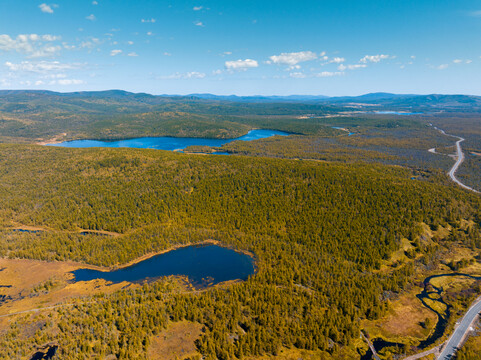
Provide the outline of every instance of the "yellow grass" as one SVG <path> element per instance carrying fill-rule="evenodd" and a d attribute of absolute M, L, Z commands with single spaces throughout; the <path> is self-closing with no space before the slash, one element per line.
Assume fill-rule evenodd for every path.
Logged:
<path fill-rule="evenodd" d="M 73 297 L 90 296 L 99 292 L 110 293 L 116 291 L 125 286 L 140 286 L 127 283 L 110 284 L 103 280 L 96 280 L 88 282 L 69 283 L 73 276 L 70 272 L 82 266 L 82 264 L 71 262 L 47 262 L 34 260 L 16 259 L 0 259 L 0 281 L 0 295 L 6 295 L 13 298 L 0 306 L 0 316 L 35 309 L 44 308 L 62 303 L 66 303 Z M 0 318 L 0 330 L 4 319 L 9 318 Z"/>
<path fill-rule="evenodd" d="M 350 360 L 357 357 L 357 353 L 353 349 L 347 348 L 341 348 L 339 353 L 335 354 L 335 357 L 326 352 L 320 351 L 310 351 L 306 350 L 292 349 L 282 348 L 277 355 L 269 355 L 253 357 L 244 357 L 244 359 L 249 360 L 313 360 Z"/>
<path fill-rule="evenodd" d="M 445 276 L 447 277 L 441 277 L 435 278 L 430 281 L 431 284 L 439 288 L 440 286 L 445 291 L 448 289 L 452 289 L 458 291 L 469 287 L 476 280 L 460 276 L 452 277 Z"/>
<path fill-rule="evenodd" d="M 186 321 L 182 321 L 180 322 L 172 323 L 163 331 L 158 335 L 152 338 L 147 354 L 147 358 L 153 360 L 170 360 L 183 359 L 187 357 L 191 357 L 199 354 L 195 346 L 195 340 L 199 338 L 202 332 L 202 324 Z"/>
<path fill-rule="evenodd" d="M 362 325 L 371 338 L 381 337 L 381 338 L 395 342 L 408 340 L 414 344 L 426 338 L 434 327 L 438 317 L 431 311 L 423 306 L 422 302 L 414 296 L 422 291 L 420 288 L 414 288 L 413 290 L 400 296 L 397 300 L 390 302 L 388 314 L 382 318 L 374 321 L 364 321 Z M 430 324 L 425 330 L 420 324 L 428 319 Z"/>

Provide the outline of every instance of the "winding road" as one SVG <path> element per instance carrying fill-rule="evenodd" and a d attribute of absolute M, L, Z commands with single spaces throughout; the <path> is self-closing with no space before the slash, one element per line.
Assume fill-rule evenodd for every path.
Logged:
<path fill-rule="evenodd" d="M 481 297 L 479 297 L 468 310 L 456 327 L 453 333 L 446 343 L 441 354 L 437 359 L 440 360 L 447 360 L 452 358 L 457 350 L 462 344 L 472 327 L 479 314 L 481 311 Z M 458 139 L 456 142 L 456 161 L 455 163 L 448 173 L 451 179 L 460 186 L 465 189 L 479 194 L 480 192 L 464 184 L 456 178 L 455 174 L 459 167 L 464 161 L 465 157 L 460 144 L 466 139 L 455 135 L 448 134 L 443 130 L 433 126 L 438 131 L 447 136 L 453 137 Z"/>
<path fill-rule="evenodd" d="M 466 337 L 471 329 L 472 330 L 474 322 L 478 317 L 478 315 L 481 311 L 481 297 L 479 297 L 473 305 L 469 309 L 465 315 L 462 319 L 458 324 L 454 332 L 448 340 L 440 356 L 436 359 L 441 360 L 446 360 L 451 359 Z"/>
<path fill-rule="evenodd" d="M 435 354 L 442 349 L 441 353 L 437 358 L 437 360 L 448 360 L 453 358 L 456 352 L 462 345 L 462 344 L 472 329 L 475 322 L 478 318 L 481 311 L 481 297 L 478 297 L 468 310 L 460 322 L 458 322 L 453 333 L 446 342 L 422 353 L 416 354 L 405 358 L 404 360 L 411 360 L 418 359 L 429 354 Z M 448 173 L 451 180 L 463 188 L 476 193 L 480 193 L 480 192 L 464 184 L 456 178 L 455 174 L 459 167 L 464 161 L 465 157 L 460 144 L 466 139 L 455 135 L 448 134 L 443 130 L 431 124 L 428 124 L 444 135 L 456 138 L 456 161 Z M 436 153 L 435 148 L 427 150 L 432 153 Z"/>
<path fill-rule="evenodd" d="M 465 158 L 464 154 L 461 147 L 461 143 L 466 139 L 455 135 L 447 134 L 444 130 L 440 129 L 435 126 L 432 127 L 437 130 L 443 134 L 447 136 L 453 137 L 458 139 L 456 142 L 456 161 L 455 163 L 448 173 L 453 182 L 457 183 L 458 185 L 467 190 L 472 191 L 476 193 L 480 193 L 480 192 L 464 184 L 456 178 L 455 174 L 459 167 L 463 162 Z M 429 150 L 434 150 L 433 148 Z"/>

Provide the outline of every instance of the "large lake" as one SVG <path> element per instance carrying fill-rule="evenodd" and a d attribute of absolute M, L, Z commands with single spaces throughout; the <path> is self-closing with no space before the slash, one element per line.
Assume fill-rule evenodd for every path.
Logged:
<path fill-rule="evenodd" d="M 238 140 L 249 141 L 271 137 L 276 135 L 287 136 L 291 134 L 285 132 L 274 130 L 257 129 L 249 131 L 246 135 L 232 139 L 216 139 L 194 138 L 159 137 L 149 137 L 110 141 L 108 140 L 103 141 L 99 140 L 76 140 L 53 144 L 47 144 L 50 146 L 56 146 L 77 148 L 100 147 L 114 147 L 143 148 L 163 150 L 181 150 L 193 145 L 202 146 L 219 147 L 227 143 Z"/>
<path fill-rule="evenodd" d="M 253 275 L 255 270 L 253 258 L 248 255 L 216 245 L 192 245 L 163 253 L 127 267 L 108 272 L 99 271 L 90 269 L 80 269 L 73 271 L 76 281 L 89 281 L 95 279 L 103 279 L 117 283 L 124 281 L 135 282 L 150 278 L 173 275 L 185 275 L 194 286 L 201 287 L 231 280 L 246 280 L 248 276 Z"/>
<path fill-rule="evenodd" d="M 412 115 L 420 115 L 424 114 L 421 112 L 417 112 L 399 111 L 374 111 L 373 113 L 377 114 L 394 115 L 403 115 L 407 116 Z"/>

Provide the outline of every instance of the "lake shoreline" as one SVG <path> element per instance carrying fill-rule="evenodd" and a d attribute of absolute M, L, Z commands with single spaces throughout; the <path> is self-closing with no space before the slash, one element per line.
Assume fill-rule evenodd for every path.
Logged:
<path fill-rule="evenodd" d="M 146 254 L 118 267 L 105 268 L 99 267 L 84 267 L 72 271 L 73 282 L 86 282 L 96 279 L 102 279 L 116 284 L 124 281 L 132 283 L 139 283 L 155 281 L 158 277 L 171 276 L 187 279 L 187 283 L 197 288 L 201 288 L 232 280 L 247 280 L 249 276 L 255 275 L 257 267 L 253 254 L 236 250 L 231 247 L 221 246 L 219 241 L 210 239 L 205 241 L 193 244 L 180 244 L 159 252 Z"/>
<path fill-rule="evenodd" d="M 257 257 L 253 253 L 246 250 L 237 249 L 222 243 L 219 240 L 209 239 L 201 242 L 180 244 L 174 245 L 166 249 L 147 253 L 124 264 L 118 265 L 118 264 L 107 267 L 103 266 L 87 264 L 82 265 L 80 268 L 94 270 L 104 272 L 109 272 L 126 268 L 132 266 L 156 256 L 170 252 L 176 250 L 192 246 L 200 246 L 215 245 L 224 248 L 229 249 L 234 251 L 248 256 L 252 258 L 254 266 L 254 275 L 257 271 L 258 267 L 258 261 Z"/>
<path fill-rule="evenodd" d="M 44 139 L 35 143 L 36 145 L 49 146 L 57 146 L 61 144 L 68 143 L 76 141 L 95 141 L 108 143 L 110 142 L 127 141 L 139 139 L 165 138 L 176 139 L 187 139 L 206 140 L 233 141 L 241 138 L 248 135 L 252 132 L 259 131 L 271 131 L 280 132 L 286 134 L 285 136 L 297 134 L 277 129 L 273 129 L 251 128 L 250 130 L 235 137 L 205 137 L 195 136 L 159 135 L 147 135 L 133 136 L 121 137 L 99 138 L 82 138 L 78 137 L 65 140 L 59 140 L 59 136 L 54 137 L 50 139 Z M 60 146 L 63 147 L 68 147 L 66 146 Z"/>

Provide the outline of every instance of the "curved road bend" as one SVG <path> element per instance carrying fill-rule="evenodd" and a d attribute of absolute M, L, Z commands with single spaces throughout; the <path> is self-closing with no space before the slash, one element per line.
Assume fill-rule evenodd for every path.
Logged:
<path fill-rule="evenodd" d="M 476 193 L 480 193 L 480 192 L 464 184 L 455 177 L 455 174 L 459 167 L 462 163 L 464 161 L 465 157 L 460 144 L 465 140 L 464 138 L 446 133 L 445 131 L 434 126 L 432 127 L 437 130 L 443 134 L 447 136 L 453 137 L 458 139 L 458 141 L 456 141 L 456 159 L 457 159 L 455 163 L 448 173 L 448 174 L 452 180 L 464 189 L 472 191 Z"/>
<path fill-rule="evenodd" d="M 481 297 L 476 300 L 476 301 L 470 308 L 462 319 L 456 327 L 454 332 L 448 340 L 441 354 L 437 359 L 440 360 L 446 360 L 451 359 L 454 355 L 456 351 L 460 346 L 465 338 L 481 310 Z"/>

